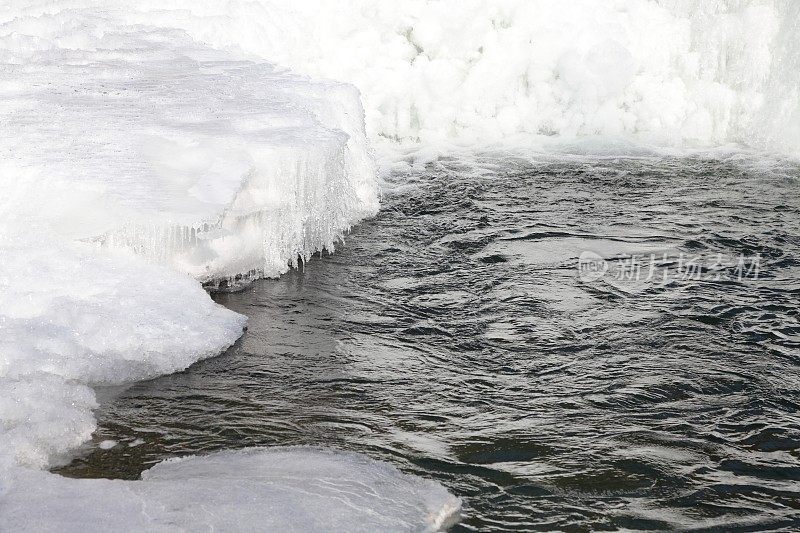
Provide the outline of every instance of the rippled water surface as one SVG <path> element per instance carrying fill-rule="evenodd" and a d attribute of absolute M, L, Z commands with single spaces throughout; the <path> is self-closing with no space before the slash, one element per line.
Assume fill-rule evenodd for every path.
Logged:
<path fill-rule="evenodd" d="M 67 475 L 137 478 L 142 470 L 167 457 L 243 446 L 309 444 L 359 451 L 394 464 L 405 471 L 439 480 L 465 501 L 464 518 L 456 530 L 501 530 L 708 529 L 739 531 L 800 528 L 800 168 L 746 159 L 568 157 L 538 160 L 482 157 L 469 164 L 445 158 L 421 171 L 395 174 L 379 215 L 356 228 L 340 249 L 276 280 L 258 282 L 244 292 L 216 295 L 219 302 L 249 317 L 249 331 L 226 355 L 192 366 L 188 371 L 133 386 L 100 408 L 98 438 L 121 442 L 107 451 L 96 447 L 61 471 Z M 605 275 L 579 276 L 578 257 L 587 250 L 609 259 Z M 699 259 L 701 267 L 685 276 L 684 263 Z M 737 259 L 748 258 L 746 274 Z"/>

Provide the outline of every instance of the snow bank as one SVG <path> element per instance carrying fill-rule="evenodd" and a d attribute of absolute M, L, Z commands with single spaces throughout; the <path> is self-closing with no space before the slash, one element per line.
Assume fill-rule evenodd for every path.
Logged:
<path fill-rule="evenodd" d="M 361 90 L 365 104 L 368 130 L 374 136 L 432 142 L 447 139 L 486 143 L 525 135 L 520 142 L 530 144 L 534 135 L 573 138 L 590 135 L 619 136 L 657 145 L 702 147 L 735 142 L 766 150 L 800 154 L 800 4 L 791 0 L 477 0 L 404 1 L 344 0 L 339 2 L 258 0 L 171 0 L 168 12 L 158 0 L 136 2 L 140 17 L 180 26 L 195 37 L 216 46 L 247 52 L 312 75 L 351 82 Z"/>
<path fill-rule="evenodd" d="M 272 276 L 285 272 L 292 263 L 334 243 L 355 222 L 378 209 L 373 164 L 367 151 L 362 109 L 356 89 L 336 82 L 313 82 L 263 62 L 236 60 L 229 55 L 197 44 L 179 30 L 136 24 L 122 12 L 96 9 L 66 9 L 71 2 L 45 4 L 47 13 L 33 8 L 0 26 L 0 89 L 3 124 L 0 134 L 0 153 L 6 154 L 5 181 L 10 181 L 20 202 L 13 206 L 14 218 L 29 217 L 32 224 L 45 225 L 72 239 L 94 240 L 110 247 L 132 249 L 154 261 L 171 265 L 202 281 L 245 275 Z M 13 166 L 27 171 L 22 181 Z"/>
<path fill-rule="evenodd" d="M 116 384 L 150 378 L 182 370 L 199 359 L 217 355 L 239 338 L 246 318 L 215 304 L 193 279 L 165 267 L 153 265 L 127 252 L 101 253 L 87 245 L 65 243 L 27 230 L 16 232 L 5 225 L 0 236 L 0 404 L 0 479 L 3 464 L 17 464 L 42 468 L 51 465 L 75 447 L 89 439 L 96 426 L 91 410 L 96 407 L 94 393 L 88 384 Z"/>
<path fill-rule="evenodd" d="M 44 472 L 90 438 L 95 428 L 93 384 L 122 384 L 184 369 L 197 360 L 219 354 L 241 335 L 246 318 L 215 304 L 198 283 L 277 275 L 321 248 L 330 248 L 352 224 L 378 209 L 374 165 L 367 149 L 362 110 L 357 89 L 341 83 L 312 81 L 262 61 L 245 60 L 198 43 L 178 29 L 137 22 L 118 9 L 68 2 L 16 3 L 0 12 L 0 336 L 0 529 L 19 531 L 171 531 L 216 528 L 233 531 L 271 530 L 414 531 L 438 529 L 456 516 L 460 503 L 442 487 L 356 455 L 310 450 L 258 450 L 225 453 L 159 464 L 139 482 L 67 479 Z"/>
<path fill-rule="evenodd" d="M 103 531 L 284 531 L 314 532 L 438 531 L 453 523 L 459 514 L 460 502 L 435 482 L 403 474 L 393 467 L 356 454 L 333 452 L 309 448 L 265 448 L 223 452 L 208 457 L 193 457 L 161 463 L 145 473 L 142 481 L 76 480 L 28 470 L 19 472 L 4 498 L 0 498 L 0 514 L 4 527 L 11 531 L 66 532 Z"/>
<path fill-rule="evenodd" d="M 341 83 L 312 81 L 260 61 L 241 60 L 197 43 L 180 30 L 131 22 L 121 10 L 76 7 L 76 2 L 29 3 L 3 12 L 0 19 L 0 191 L 0 390 L 0 454 L 19 464 L 45 466 L 91 434 L 94 399 L 87 385 L 129 382 L 183 369 L 194 361 L 220 353 L 240 336 L 245 319 L 214 304 L 196 282 L 279 274 L 298 260 L 334 243 L 354 223 L 377 209 L 373 164 L 368 154 L 357 90 Z"/>

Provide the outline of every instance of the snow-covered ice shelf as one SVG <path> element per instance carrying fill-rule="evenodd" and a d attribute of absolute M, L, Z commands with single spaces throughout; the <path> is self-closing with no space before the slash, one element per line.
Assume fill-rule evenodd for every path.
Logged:
<path fill-rule="evenodd" d="M 358 93 L 352 86 L 331 82 L 313 82 L 260 61 L 239 60 L 195 42 L 179 30 L 130 23 L 121 11 L 70 8 L 64 1 L 22 11 L 0 26 L 0 190 L 0 329 L 0 387 L 6 390 L 0 415 L 0 453 L 15 462 L 43 466 L 91 434 L 91 391 L 72 391 L 87 384 L 132 381 L 179 370 L 201 358 L 217 354 L 240 336 L 244 319 L 213 304 L 195 281 L 281 274 L 295 261 L 333 244 L 355 222 L 377 210 L 373 165 L 367 147 Z M 60 386 L 44 385 L 53 379 L 64 380 L 64 398 L 79 395 L 80 401 L 68 400 L 70 417 L 57 411 Z M 29 398 L 37 390 L 47 398 L 46 407 Z"/>
<path fill-rule="evenodd" d="M 181 26 L 192 36 L 219 47 L 258 55 L 309 75 L 347 81 L 362 90 L 369 135 L 397 140 L 418 139 L 430 144 L 454 140 L 482 145 L 500 141 L 531 146 L 535 137 L 576 138 L 588 136 L 621 137 L 659 146 L 704 147 L 733 143 L 800 156 L 800 3 L 792 0 L 424 0 L 256 1 L 170 0 L 168 9 L 161 0 L 136 1 L 137 18 Z"/>
<path fill-rule="evenodd" d="M 63 235 L 131 249 L 153 260 L 173 266 L 203 281 L 250 273 L 271 276 L 284 272 L 290 263 L 333 244 L 355 222 L 378 209 L 373 164 L 367 151 L 362 110 L 357 89 L 343 83 L 311 81 L 261 61 L 244 61 L 196 43 L 179 30 L 127 23 L 123 12 L 76 9 L 13 19 L 2 27 L 0 103 L 3 119 L 0 140 L 5 187 L 13 192 L 4 201 L 4 214 L 27 226 L 43 224 Z"/>
<path fill-rule="evenodd" d="M 181 370 L 200 359 L 218 354 L 240 337 L 246 318 L 215 304 L 198 283 L 278 275 L 302 258 L 333 245 L 353 224 L 377 210 L 375 168 L 368 151 L 358 90 L 347 84 L 307 79 L 260 60 L 244 60 L 194 41 L 181 30 L 133 21 L 120 10 L 81 7 L 73 2 L 32 3 L 0 16 L 0 374 L 0 529 L 48 531 L 127 530 L 175 531 L 211 527 L 229 530 L 435 530 L 454 519 L 461 503 L 442 487 L 357 455 L 312 449 L 254 450 L 222 453 L 160 464 L 136 482 L 68 479 L 44 472 L 92 437 L 96 400 L 92 385 L 125 383 Z"/>

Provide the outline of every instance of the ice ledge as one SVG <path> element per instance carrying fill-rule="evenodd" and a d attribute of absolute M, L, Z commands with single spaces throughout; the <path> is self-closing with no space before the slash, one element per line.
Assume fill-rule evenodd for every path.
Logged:
<path fill-rule="evenodd" d="M 73 1 L 14 8 L 0 18 L 0 238 L 0 392 L 0 462 L 41 467 L 89 437 L 94 428 L 92 384 L 128 382 L 180 370 L 198 360 L 220 353 L 240 336 L 245 318 L 216 305 L 189 275 L 202 282 L 245 275 L 276 276 L 299 258 L 332 246 L 351 225 L 378 210 L 374 166 L 368 150 L 358 91 L 347 84 L 310 80 L 261 61 L 242 60 L 192 40 L 181 30 L 129 22 L 124 11 L 70 7 Z"/>
<path fill-rule="evenodd" d="M 126 23 L 123 12 L 56 8 L 51 14 L 18 17 L 0 26 L 0 42 L 10 45 L 0 53 L 0 91 L 4 125 L 0 132 L 0 152 L 5 158 L 3 182 L 9 181 L 26 206 L 8 206 L 15 221 L 47 226 L 64 237 L 131 249 L 158 263 L 168 264 L 203 281 L 246 274 L 276 276 L 298 260 L 332 246 L 353 224 L 378 210 L 375 170 L 364 132 L 364 114 L 357 89 L 347 84 L 309 80 L 263 62 L 241 60 L 194 42 L 180 30 Z"/>

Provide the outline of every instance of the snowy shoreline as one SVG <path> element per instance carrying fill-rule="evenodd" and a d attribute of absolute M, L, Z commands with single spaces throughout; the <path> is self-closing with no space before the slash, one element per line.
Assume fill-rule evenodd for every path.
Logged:
<path fill-rule="evenodd" d="M 0 206 L 0 525 L 18 531 L 152 530 L 169 531 L 201 528 L 307 530 L 436 530 L 456 519 L 461 502 L 436 483 L 403 474 L 391 466 L 354 454 L 314 449 L 252 449 L 160 463 L 139 481 L 69 479 L 46 472 L 91 438 L 96 426 L 93 411 L 98 405 L 92 385 L 119 385 L 183 370 L 198 360 L 219 355 L 242 334 L 246 318 L 213 302 L 200 283 L 243 276 L 274 277 L 321 249 L 330 249 L 353 224 L 377 211 L 377 189 L 357 90 L 341 83 L 312 81 L 260 61 L 240 60 L 192 41 L 179 31 L 127 22 L 116 12 L 65 9 L 41 16 L 19 16 L 3 28 L 12 44 L 3 59 L 5 120 L 0 137 L 0 151 L 13 155 L 1 164 L 5 195 Z"/>
<path fill-rule="evenodd" d="M 33 0 L 17 3 L 0 17 L 0 187 L 0 466 L 0 516 L 17 516 L 14 526 L 36 528 L 23 519 L 46 505 L 24 497 L 33 490 L 49 501 L 42 529 L 79 528 L 81 516 L 66 514 L 67 495 L 99 502 L 106 488 L 118 495 L 102 504 L 128 505 L 113 525 L 131 529 L 130 516 L 149 516 L 165 529 L 190 527 L 200 499 L 229 485 L 209 482 L 187 499 L 166 500 L 163 491 L 105 481 L 70 481 L 44 472 L 92 436 L 96 399 L 91 386 L 125 383 L 182 370 L 198 360 L 220 354 L 241 336 L 246 318 L 215 304 L 200 285 L 245 277 L 275 277 L 321 250 L 330 250 L 353 225 L 378 211 L 378 172 L 368 139 L 420 142 L 419 165 L 451 141 L 482 146 L 505 141 L 529 148 L 588 136 L 677 149 L 700 149 L 736 144 L 796 157 L 800 152 L 799 51 L 795 37 L 800 6 L 779 0 L 756 3 L 637 0 L 602 3 L 579 0 L 568 6 L 550 1 L 376 3 L 356 0 L 342 4 L 202 1 L 142 2 L 134 9 L 117 0 Z M 365 483 L 395 487 L 398 507 L 367 512 L 400 526 L 438 527 L 458 510 L 458 501 L 438 485 L 410 478 L 363 459 L 314 451 L 283 456 L 298 463 L 325 455 L 321 469 L 362 465 Z M 281 469 L 235 480 L 267 498 Z M 123 501 L 130 489 L 180 510 L 140 514 L 139 503 Z M 192 462 L 207 480 L 227 479 L 224 465 L 211 458 Z M 164 480 L 167 493 L 190 484 L 181 476 Z M 248 514 L 247 497 L 226 511 Z M 228 454 L 230 469 L 248 462 L 241 456 Z M 272 452 L 252 452 L 267 462 Z"/>
<path fill-rule="evenodd" d="M 34 400 L 26 395 L 43 389 L 43 380 L 59 380 L 67 398 L 76 387 L 134 381 L 180 370 L 197 360 L 219 354 L 241 335 L 244 318 L 214 304 L 198 283 L 255 272 L 261 276 L 275 276 L 317 251 L 330 248 L 354 223 L 377 210 L 377 193 L 356 90 L 342 84 L 310 81 L 262 62 L 242 61 L 196 43 L 175 30 L 128 24 L 117 15 L 89 10 L 66 10 L 44 17 L 21 17 L 10 23 L 11 39 L 23 42 L 4 70 L 14 80 L 13 97 L 2 100 L 7 112 L 0 138 L 0 150 L 13 156 L 3 162 L 5 196 L 0 214 L 3 291 L 0 300 L 3 333 L 0 383 L 17 402 L 44 403 L 54 417 L 61 400 Z M 10 404 L 4 412 L 1 453 L 9 462 L 41 467 L 91 434 L 91 393 L 80 392 L 82 408 L 63 413 L 61 424 L 30 420 L 30 414 Z M 36 29 L 37 38 L 21 36 Z"/>

